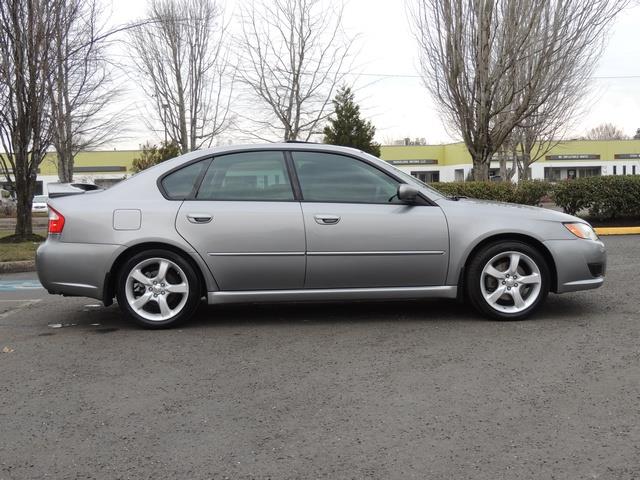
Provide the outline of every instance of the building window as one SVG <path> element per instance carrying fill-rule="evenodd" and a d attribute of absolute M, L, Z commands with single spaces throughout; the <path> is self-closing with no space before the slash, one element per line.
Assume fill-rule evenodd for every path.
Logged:
<path fill-rule="evenodd" d="M 545 180 L 554 182 L 564 180 L 571 180 L 577 178 L 582 178 L 586 177 L 599 176 L 602 174 L 601 167 L 574 167 L 570 168 L 562 167 L 545 167 L 544 172 L 544 178 Z"/>
<path fill-rule="evenodd" d="M 617 175 L 617 167 L 615 164 L 613 167 L 613 175 Z"/>
<path fill-rule="evenodd" d="M 636 165 L 633 165 L 632 168 L 632 175 L 636 175 Z"/>
<path fill-rule="evenodd" d="M 439 171 L 414 171 L 410 174 L 424 183 L 432 183 L 440 181 L 439 176 Z"/>
<path fill-rule="evenodd" d="M 463 182 L 464 180 L 464 169 L 455 169 L 454 174 L 454 180 L 457 182 Z"/>
<path fill-rule="evenodd" d="M 626 175 L 627 173 L 627 169 L 626 165 L 623 165 L 622 168 L 622 175 Z"/>

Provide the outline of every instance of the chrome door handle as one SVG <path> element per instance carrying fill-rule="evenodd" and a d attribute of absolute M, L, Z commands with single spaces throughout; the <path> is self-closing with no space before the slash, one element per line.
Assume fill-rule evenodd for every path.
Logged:
<path fill-rule="evenodd" d="M 212 216 L 207 214 L 197 213 L 189 213 L 191 214 L 187 214 L 187 217 L 188 221 L 194 224 L 205 224 L 211 222 L 212 218 Z"/>
<path fill-rule="evenodd" d="M 322 215 L 318 214 L 320 215 L 314 215 L 315 222 L 321 225 L 332 225 L 336 224 L 340 221 L 341 217 L 336 215 Z"/>

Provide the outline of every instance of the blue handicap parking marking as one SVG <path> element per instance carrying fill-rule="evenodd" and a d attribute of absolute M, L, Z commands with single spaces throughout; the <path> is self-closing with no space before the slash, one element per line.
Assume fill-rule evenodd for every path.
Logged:
<path fill-rule="evenodd" d="M 8 292 L 24 290 L 32 290 L 43 289 L 42 285 L 36 280 L 24 280 L 2 281 L 0 279 L 0 292 Z"/>

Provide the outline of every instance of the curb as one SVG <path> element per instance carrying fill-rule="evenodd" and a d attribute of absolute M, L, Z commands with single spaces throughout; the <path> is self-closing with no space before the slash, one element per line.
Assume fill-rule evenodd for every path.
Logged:
<path fill-rule="evenodd" d="M 636 227 L 600 227 L 594 228 L 595 232 L 599 235 L 607 236 L 608 235 L 629 235 L 640 234 L 640 226 Z"/>
<path fill-rule="evenodd" d="M 20 261 L 0 262 L 0 274 L 12 273 L 31 272 L 36 271 L 35 264 L 35 260 L 27 260 L 25 261 Z"/>

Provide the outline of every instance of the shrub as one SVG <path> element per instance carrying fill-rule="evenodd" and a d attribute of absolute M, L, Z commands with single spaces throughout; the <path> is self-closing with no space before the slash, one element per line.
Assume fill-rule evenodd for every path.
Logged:
<path fill-rule="evenodd" d="M 627 216 L 640 216 L 640 176 L 599 176 L 577 179 L 578 180 L 560 182 L 555 187 L 553 196 L 556 204 L 562 207 L 566 213 L 575 214 L 582 210 L 588 210 L 589 216 L 599 220 L 610 219 Z"/>
<path fill-rule="evenodd" d="M 444 194 L 451 196 L 457 196 L 530 205 L 539 205 L 542 199 L 549 194 L 551 187 L 549 183 L 541 181 L 523 181 L 518 184 L 514 184 L 509 182 L 479 182 L 472 181 L 468 182 L 458 182 L 436 183 L 431 185 Z"/>
<path fill-rule="evenodd" d="M 139 172 L 162 162 L 180 155 L 180 149 L 178 144 L 174 142 L 161 142 L 160 147 L 147 142 L 143 146 L 139 157 L 134 158 L 132 165 L 134 172 Z"/>

